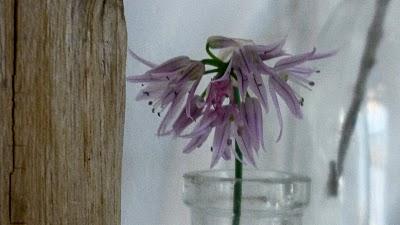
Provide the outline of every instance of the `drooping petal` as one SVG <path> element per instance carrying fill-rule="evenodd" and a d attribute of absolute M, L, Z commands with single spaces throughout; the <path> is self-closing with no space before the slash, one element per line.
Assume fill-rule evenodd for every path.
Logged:
<path fill-rule="evenodd" d="M 309 60 L 311 61 L 312 60 L 316 60 L 325 58 L 333 56 L 337 54 L 338 50 L 332 50 L 334 51 L 330 51 L 325 53 L 317 53 L 312 56 L 312 58 L 311 56 Z"/>
<path fill-rule="evenodd" d="M 247 98 L 245 102 L 241 104 L 244 106 L 241 108 L 242 112 L 243 118 L 247 123 L 247 128 L 250 134 L 250 136 L 252 140 L 252 146 L 255 150 L 257 153 L 260 147 L 260 141 L 258 137 L 257 131 L 256 116 L 255 111 L 253 98 Z"/>
<path fill-rule="evenodd" d="M 224 118 L 221 120 L 226 120 L 224 121 L 220 121 L 223 123 L 222 124 L 216 127 L 215 130 L 213 145 L 213 150 L 212 159 L 210 167 L 211 167 L 212 169 L 222 156 L 227 145 L 227 142 L 230 137 L 230 125 L 231 123 Z"/>
<path fill-rule="evenodd" d="M 314 49 L 310 52 L 302 54 L 292 56 L 284 58 L 278 61 L 274 66 L 275 70 L 281 70 L 295 66 L 303 63 L 307 61 L 315 54 L 316 50 L 316 48 L 312 48 Z"/>
<path fill-rule="evenodd" d="M 267 93 L 265 85 L 260 74 L 253 74 L 253 75 L 249 80 L 249 87 L 256 96 L 260 99 L 261 103 L 266 111 L 267 113 L 268 111 L 268 104 Z"/>
<path fill-rule="evenodd" d="M 232 47 L 236 48 L 240 47 L 244 45 L 253 45 L 254 43 L 252 40 L 235 38 L 230 38 L 222 36 L 212 36 L 208 38 L 207 43 L 208 44 L 210 48 L 218 49 Z"/>
<path fill-rule="evenodd" d="M 236 131 L 234 132 L 235 138 L 236 141 L 243 155 L 245 160 L 247 161 L 255 167 L 256 167 L 256 163 L 254 158 L 254 154 L 252 150 L 251 140 L 250 136 L 248 132 L 243 129 L 246 127 L 237 127 Z"/>
<path fill-rule="evenodd" d="M 291 73 L 296 76 L 300 76 L 306 78 L 308 77 L 315 72 L 317 72 L 317 70 L 310 68 L 302 66 L 297 66 L 289 68 L 285 71 L 287 71 Z"/>
<path fill-rule="evenodd" d="M 270 82 L 275 90 L 285 102 L 289 109 L 292 113 L 294 115 L 298 118 L 302 118 L 302 114 L 301 107 L 299 101 L 296 96 L 295 93 L 289 85 L 279 77 L 272 76 L 270 80 Z"/>
<path fill-rule="evenodd" d="M 190 113 L 188 113 L 192 116 L 190 117 L 187 115 L 186 108 L 181 112 L 176 120 L 173 125 L 172 128 L 175 136 L 177 136 L 181 135 L 184 130 L 191 124 L 195 122 L 195 120 L 201 116 L 204 105 L 201 105 L 197 103 L 202 101 L 200 96 L 194 96 L 189 104 L 191 105 L 190 109 Z"/>
<path fill-rule="evenodd" d="M 242 73 L 241 68 L 238 68 L 238 70 L 234 70 L 237 78 L 238 84 L 238 88 L 241 98 L 241 99 L 245 99 L 247 91 L 247 89 L 249 85 L 248 77 L 244 74 Z"/>
<path fill-rule="evenodd" d="M 177 94 L 172 102 L 171 107 L 170 105 L 169 109 L 161 122 L 156 135 L 161 136 L 171 134 L 168 132 L 166 132 L 168 126 L 172 121 L 174 117 L 178 112 L 180 108 L 183 103 L 183 99 L 185 95 L 186 90 L 183 90 Z"/>
<path fill-rule="evenodd" d="M 271 96 L 272 101 L 275 107 L 273 108 L 275 108 L 278 120 L 279 127 L 279 131 L 278 136 L 276 140 L 277 143 L 281 138 L 283 129 L 283 121 L 281 112 L 277 96 L 275 89 L 271 81 L 272 79 L 272 77 L 270 77 L 269 84 L 269 89 Z"/>
<path fill-rule="evenodd" d="M 186 110 L 186 116 L 191 119 L 193 120 L 193 118 L 191 112 L 192 112 L 191 108 L 193 105 L 194 101 L 193 101 L 195 97 L 195 92 L 200 82 L 200 79 L 197 79 L 192 85 L 192 86 L 189 91 L 186 103 L 185 112 Z"/>
<path fill-rule="evenodd" d="M 163 91 L 162 89 L 156 90 L 149 90 L 143 89 L 145 90 L 141 90 L 137 95 L 135 99 L 137 101 L 145 100 L 156 99 L 158 98 L 162 95 Z"/>
<path fill-rule="evenodd" d="M 179 73 L 176 77 L 177 79 L 173 82 L 177 85 L 180 85 L 185 82 L 187 82 L 193 80 L 198 80 L 203 74 L 205 70 L 205 65 L 200 62 L 196 61 L 192 61 L 187 67 L 183 69 L 180 75 Z"/>
<path fill-rule="evenodd" d="M 154 78 L 148 73 L 146 73 L 142 75 L 131 75 L 127 76 L 127 80 L 128 82 L 137 83 L 143 83 L 150 82 L 154 81 Z"/>
<path fill-rule="evenodd" d="M 170 59 L 156 67 L 149 71 L 149 73 L 159 73 L 172 72 L 182 68 L 183 67 L 185 67 L 190 64 L 191 61 L 189 57 L 185 56 L 179 56 Z"/>
<path fill-rule="evenodd" d="M 202 134 L 207 131 L 208 128 L 212 126 L 210 125 L 217 119 L 218 115 L 215 113 L 211 113 L 209 114 L 205 113 L 201 119 L 196 125 L 190 133 L 182 135 L 180 135 L 180 137 L 187 138 L 189 138 L 197 136 Z"/>
<path fill-rule="evenodd" d="M 133 57 L 135 59 L 139 61 L 145 65 L 151 68 L 153 68 L 157 66 L 157 64 L 151 62 L 141 57 L 134 52 L 130 49 L 128 49 L 128 51 L 132 58 Z"/>
<path fill-rule="evenodd" d="M 258 100 L 256 99 L 252 99 L 254 106 L 255 119 L 256 129 L 256 134 L 257 138 L 261 145 L 261 146 L 264 150 L 266 149 L 265 147 L 263 131 L 263 124 L 262 109 L 260 104 Z"/>
<path fill-rule="evenodd" d="M 208 127 L 206 131 L 202 134 L 194 137 L 190 140 L 188 144 L 184 147 L 183 152 L 184 153 L 189 153 L 193 151 L 195 149 L 201 147 L 201 146 L 207 139 L 211 131 L 211 127 Z"/>
<path fill-rule="evenodd" d="M 232 151 L 232 146 L 227 146 L 223 152 L 222 157 L 224 160 L 229 160 L 231 159 Z"/>

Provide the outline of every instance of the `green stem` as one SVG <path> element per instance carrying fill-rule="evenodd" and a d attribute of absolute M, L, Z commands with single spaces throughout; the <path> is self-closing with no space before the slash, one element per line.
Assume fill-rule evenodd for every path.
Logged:
<path fill-rule="evenodd" d="M 242 159 L 243 159 L 241 151 L 236 141 L 235 142 L 235 150 L 237 157 L 236 159 L 235 157 L 235 179 L 234 183 L 233 204 L 233 216 L 232 225 L 240 225 L 241 210 L 242 190 L 242 184 L 243 168 Z M 234 96 L 235 102 L 238 106 L 240 103 L 240 95 L 239 91 L 237 87 L 235 87 L 234 90 Z"/>
<path fill-rule="evenodd" d="M 242 180 L 243 166 L 241 161 L 239 160 L 242 160 L 242 154 L 238 145 L 236 141 L 235 143 L 235 149 L 237 156 L 240 159 L 235 158 L 235 175 L 233 199 L 233 216 L 232 225 L 240 225 L 241 210 L 242 190 Z"/>
<path fill-rule="evenodd" d="M 212 70 L 207 70 L 203 73 L 206 74 L 218 72 L 220 72 L 220 69 L 210 69 Z"/>

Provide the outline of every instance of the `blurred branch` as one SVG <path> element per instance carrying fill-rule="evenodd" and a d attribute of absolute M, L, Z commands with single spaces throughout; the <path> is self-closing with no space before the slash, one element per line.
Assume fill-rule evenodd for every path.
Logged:
<path fill-rule="evenodd" d="M 358 116 L 365 94 L 368 78 L 375 63 L 376 53 L 383 35 L 383 26 L 387 8 L 390 0 L 377 0 L 376 2 L 374 18 L 369 28 L 365 47 L 363 53 L 357 80 L 354 90 L 352 101 L 348 112 L 347 112 L 343 127 L 338 149 L 338 154 L 337 163 L 331 162 L 330 167 L 330 174 L 328 184 L 328 191 L 329 195 L 336 196 L 338 191 L 338 181 L 342 175 L 344 167 L 345 158 L 347 154 L 350 141 L 354 131 Z"/>

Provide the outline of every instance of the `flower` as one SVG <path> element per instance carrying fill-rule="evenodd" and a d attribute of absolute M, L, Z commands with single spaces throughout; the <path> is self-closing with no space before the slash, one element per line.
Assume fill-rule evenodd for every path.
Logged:
<path fill-rule="evenodd" d="M 186 56 L 179 56 L 168 60 L 160 65 L 156 65 L 141 58 L 130 50 L 132 56 L 151 68 L 150 70 L 141 75 L 136 75 L 128 76 L 127 81 L 135 83 L 142 83 L 143 88 L 136 98 L 136 100 L 148 100 L 148 104 L 153 107 L 152 111 L 157 113 L 160 117 L 164 109 L 169 108 L 161 123 L 157 132 L 158 135 L 166 135 L 170 133 L 167 130 L 169 125 L 184 103 L 188 90 L 190 95 L 194 94 L 196 88 L 204 72 L 205 68 L 201 62 L 193 60 Z M 190 98 L 187 102 L 187 110 L 190 111 Z M 144 83 L 148 84 L 145 87 Z"/>
<path fill-rule="evenodd" d="M 273 68 L 274 73 L 269 78 L 269 89 L 271 96 L 271 98 L 276 110 L 280 129 L 277 141 L 281 138 L 282 132 L 283 121 L 277 97 L 278 94 L 284 101 L 293 115 L 297 118 L 303 118 L 301 107 L 304 100 L 302 97 L 298 97 L 296 93 L 287 81 L 291 81 L 301 86 L 311 90 L 309 86 L 314 86 L 314 82 L 307 79 L 312 74 L 319 71 L 306 66 L 302 65 L 308 61 L 325 58 L 334 55 L 336 52 L 332 52 L 321 54 L 316 54 L 316 47 L 310 52 L 297 55 L 293 55 L 285 57 L 276 62 Z"/>
<path fill-rule="evenodd" d="M 268 45 L 256 45 L 253 41 L 240 39 L 236 39 L 219 36 L 211 36 L 207 42 L 211 48 L 228 48 L 232 55 L 230 61 L 232 72 L 236 76 L 240 95 L 243 100 L 246 96 L 248 88 L 259 98 L 265 110 L 268 111 L 267 91 L 263 80 L 260 74 L 273 75 L 273 69 L 266 65 L 263 61 L 281 56 L 285 54 L 282 48 L 285 42 L 285 40 Z"/>
<path fill-rule="evenodd" d="M 157 65 L 142 58 L 130 51 L 131 56 L 151 68 L 142 75 L 129 76 L 128 81 L 142 84 L 143 88 L 136 98 L 138 100 L 148 100 L 149 105 L 153 106 L 153 112 L 158 111 L 158 116 L 163 110 L 168 109 L 157 131 L 158 135 L 171 135 L 189 139 L 182 152 L 189 153 L 202 146 L 209 136 L 213 133 L 211 168 L 215 166 L 220 159 L 229 160 L 234 154 L 236 159 L 252 165 L 256 167 L 255 156 L 261 148 L 265 150 L 263 131 L 263 110 L 268 113 L 268 91 L 276 112 L 280 128 L 277 142 L 282 137 L 282 117 L 278 96 L 287 106 L 292 114 L 297 118 L 302 118 L 302 110 L 303 98 L 296 92 L 290 84 L 294 83 L 311 90 L 314 82 L 308 79 L 312 74 L 320 72 L 304 64 L 310 61 L 332 56 L 335 52 L 321 54 L 317 53 L 315 48 L 309 52 L 297 55 L 292 55 L 283 50 L 285 39 L 269 45 L 259 45 L 250 40 L 230 38 L 219 36 L 213 36 L 207 39 L 206 50 L 210 58 L 199 61 L 193 60 L 186 56 L 179 56 Z M 207 74 L 214 74 L 205 91 L 200 95 L 196 94 L 201 78 Z M 224 57 L 217 58 L 209 49 L 221 49 Z M 205 71 L 205 65 L 217 68 Z M 272 59 L 277 62 L 272 65 Z M 239 147 L 234 149 L 235 144 Z"/>
<path fill-rule="evenodd" d="M 211 168 L 215 166 L 215 165 L 219 160 L 222 156 L 226 160 L 230 160 L 232 151 L 231 126 L 232 121 L 231 119 L 235 113 L 237 114 L 238 112 L 234 105 L 226 105 L 221 107 L 217 110 L 212 109 L 205 111 L 202 117 L 190 133 L 182 136 L 182 137 L 191 139 L 188 143 L 183 150 L 184 153 L 190 153 L 195 149 L 201 147 L 202 145 L 207 139 L 213 129 L 215 129 L 213 143 L 211 149 L 213 153 L 211 163 Z"/>
<path fill-rule="evenodd" d="M 261 75 L 268 75 L 268 86 L 272 101 L 276 110 L 280 129 L 277 141 L 280 140 L 282 133 L 282 117 L 278 99 L 278 95 L 282 98 L 292 113 L 297 118 L 302 118 L 301 106 L 303 101 L 301 97 L 297 97 L 295 92 L 287 82 L 289 80 L 309 89 L 308 85 L 313 87 L 314 83 L 306 78 L 313 73 L 319 71 L 300 65 L 308 61 L 319 59 L 331 56 L 336 52 L 321 54 L 316 54 L 316 49 L 308 53 L 297 55 L 289 55 L 282 49 L 286 39 L 269 45 L 256 45 L 253 41 L 217 36 L 213 36 L 208 39 L 208 44 L 210 48 L 221 49 L 229 49 L 231 56 L 229 64 L 233 74 L 236 76 L 237 84 L 242 99 L 246 98 L 249 89 L 260 101 L 267 113 L 268 109 L 267 89 Z M 264 62 L 277 57 L 285 57 L 275 63 L 273 67 L 267 65 Z"/>

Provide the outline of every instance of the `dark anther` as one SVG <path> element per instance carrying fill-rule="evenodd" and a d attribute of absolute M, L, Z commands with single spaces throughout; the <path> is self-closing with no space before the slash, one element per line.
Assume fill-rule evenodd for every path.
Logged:
<path fill-rule="evenodd" d="M 314 86 L 315 84 L 315 82 L 311 81 L 309 83 L 310 86 Z"/>
<path fill-rule="evenodd" d="M 166 76 L 166 79 L 169 80 L 170 80 L 169 76 Z"/>
<path fill-rule="evenodd" d="M 320 73 L 320 70 L 317 70 L 316 73 Z"/>
<path fill-rule="evenodd" d="M 262 84 L 257 84 L 258 87 L 262 86 Z"/>
<path fill-rule="evenodd" d="M 176 97 L 178 94 L 178 92 L 176 91 L 174 93 Z"/>
<path fill-rule="evenodd" d="M 230 146 L 232 143 L 232 139 L 228 139 L 227 141 L 227 145 Z"/>
<path fill-rule="evenodd" d="M 142 88 L 144 85 L 145 84 L 141 84 Z"/>
<path fill-rule="evenodd" d="M 153 103 L 154 102 L 150 101 L 149 100 L 148 105 L 152 105 Z"/>
<path fill-rule="evenodd" d="M 155 108 L 152 108 L 152 113 L 155 113 Z"/>
<path fill-rule="evenodd" d="M 299 102 L 302 107 L 304 104 L 304 98 L 302 97 Z"/>
<path fill-rule="evenodd" d="M 210 148 L 211 152 L 213 152 L 213 147 Z"/>
<path fill-rule="evenodd" d="M 161 116 L 160 112 L 159 111 L 157 114 L 160 118 Z"/>
<path fill-rule="evenodd" d="M 146 91 L 145 91 L 142 93 L 148 96 L 150 95 L 150 93 Z"/>

